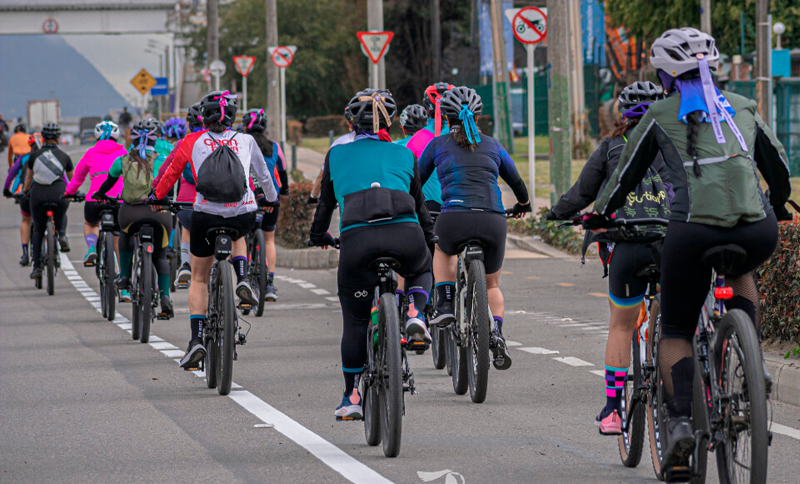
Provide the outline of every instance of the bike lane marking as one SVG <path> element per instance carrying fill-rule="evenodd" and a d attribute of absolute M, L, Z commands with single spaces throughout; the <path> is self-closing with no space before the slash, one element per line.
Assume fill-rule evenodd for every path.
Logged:
<path fill-rule="evenodd" d="M 305 449 L 326 465 L 354 484 L 393 484 L 392 482 L 374 470 L 270 405 L 234 382 L 232 386 L 233 391 L 227 397 L 256 417 Z M 69 274 L 71 283 L 98 312 L 102 312 L 99 302 L 88 301 L 89 297 L 97 296 L 94 291 L 79 291 L 81 287 L 89 286 L 77 272 L 65 253 L 60 253 L 61 267 L 65 274 Z M 152 334 L 150 346 L 169 358 L 173 358 L 177 363 L 181 360 L 175 356 L 182 356 L 184 352 L 161 338 Z M 113 324 L 131 334 L 131 321 L 116 311 Z M 205 377 L 204 371 L 193 371 L 196 377 Z"/>

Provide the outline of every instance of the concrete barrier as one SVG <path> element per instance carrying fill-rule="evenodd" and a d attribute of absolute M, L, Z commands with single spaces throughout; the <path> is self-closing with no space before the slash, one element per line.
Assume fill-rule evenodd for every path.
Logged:
<path fill-rule="evenodd" d="M 287 249 L 276 245 L 277 253 L 277 266 L 281 268 L 306 269 L 329 269 L 338 267 L 339 251 L 334 249 L 323 250 L 319 248 L 297 249 Z"/>

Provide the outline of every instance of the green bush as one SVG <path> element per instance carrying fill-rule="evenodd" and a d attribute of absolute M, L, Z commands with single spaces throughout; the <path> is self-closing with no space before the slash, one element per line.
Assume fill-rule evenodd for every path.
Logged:
<path fill-rule="evenodd" d="M 305 202 L 311 191 L 312 183 L 291 183 L 290 188 L 290 195 L 282 197 L 276 233 L 276 242 L 283 247 L 292 249 L 307 248 L 306 244 L 309 236 L 309 231 L 313 218 L 316 205 L 310 205 Z"/>
<path fill-rule="evenodd" d="M 762 319 L 761 332 L 763 338 L 800 343 L 800 217 L 796 215 L 793 221 L 779 224 L 779 240 L 777 248 L 771 257 L 758 271 L 761 297 Z"/>
<path fill-rule="evenodd" d="M 508 229 L 511 234 L 527 236 L 539 236 L 546 243 L 558 249 L 560 249 L 572 254 L 580 255 L 582 250 L 583 242 L 583 233 L 576 230 L 572 227 L 559 228 L 561 221 L 549 221 L 544 218 L 549 208 L 541 208 L 537 217 L 532 215 L 523 220 L 515 219 L 508 219 Z"/>

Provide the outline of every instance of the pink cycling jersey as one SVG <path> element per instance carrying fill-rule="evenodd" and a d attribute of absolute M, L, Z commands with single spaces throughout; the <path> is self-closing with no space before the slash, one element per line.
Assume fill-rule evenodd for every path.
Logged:
<path fill-rule="evenodd" d="M 126 153 L 125 147 L 112 140 L 101 140 L 88 150 L 78 163 L 73 177 L 66 188 L 66 193 L 72 196 L 76 193 L 88 175 L 90 179 L 90 187 L 85 200 L 89 202 L 97 201 L 92 196 L 101 186 L 107 178 L 109 169 L 115 160 Z M 119 197 L 123 186 L 121 177 L 110 191 L 106 192 L 109 197 Z"/>

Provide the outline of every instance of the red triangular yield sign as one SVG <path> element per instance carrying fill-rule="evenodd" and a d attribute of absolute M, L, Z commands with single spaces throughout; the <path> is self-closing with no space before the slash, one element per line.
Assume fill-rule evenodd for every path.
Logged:
<path fill-rule="evenodd" d="M 233 56 L 233 60 L 235 64 L 237 70 L 243 77 L 247 77 L 252 69 L 255 62 L 256 58 L 255 56 Z"/>
<path fill-rule="evenodd" d="M 393 32 L 386 31 L 382 32 L 357 32 L 358 38 L 369 58 L 373 63 L 377 64 L 381 59 L 385 53 L 393 37 Z"/>

